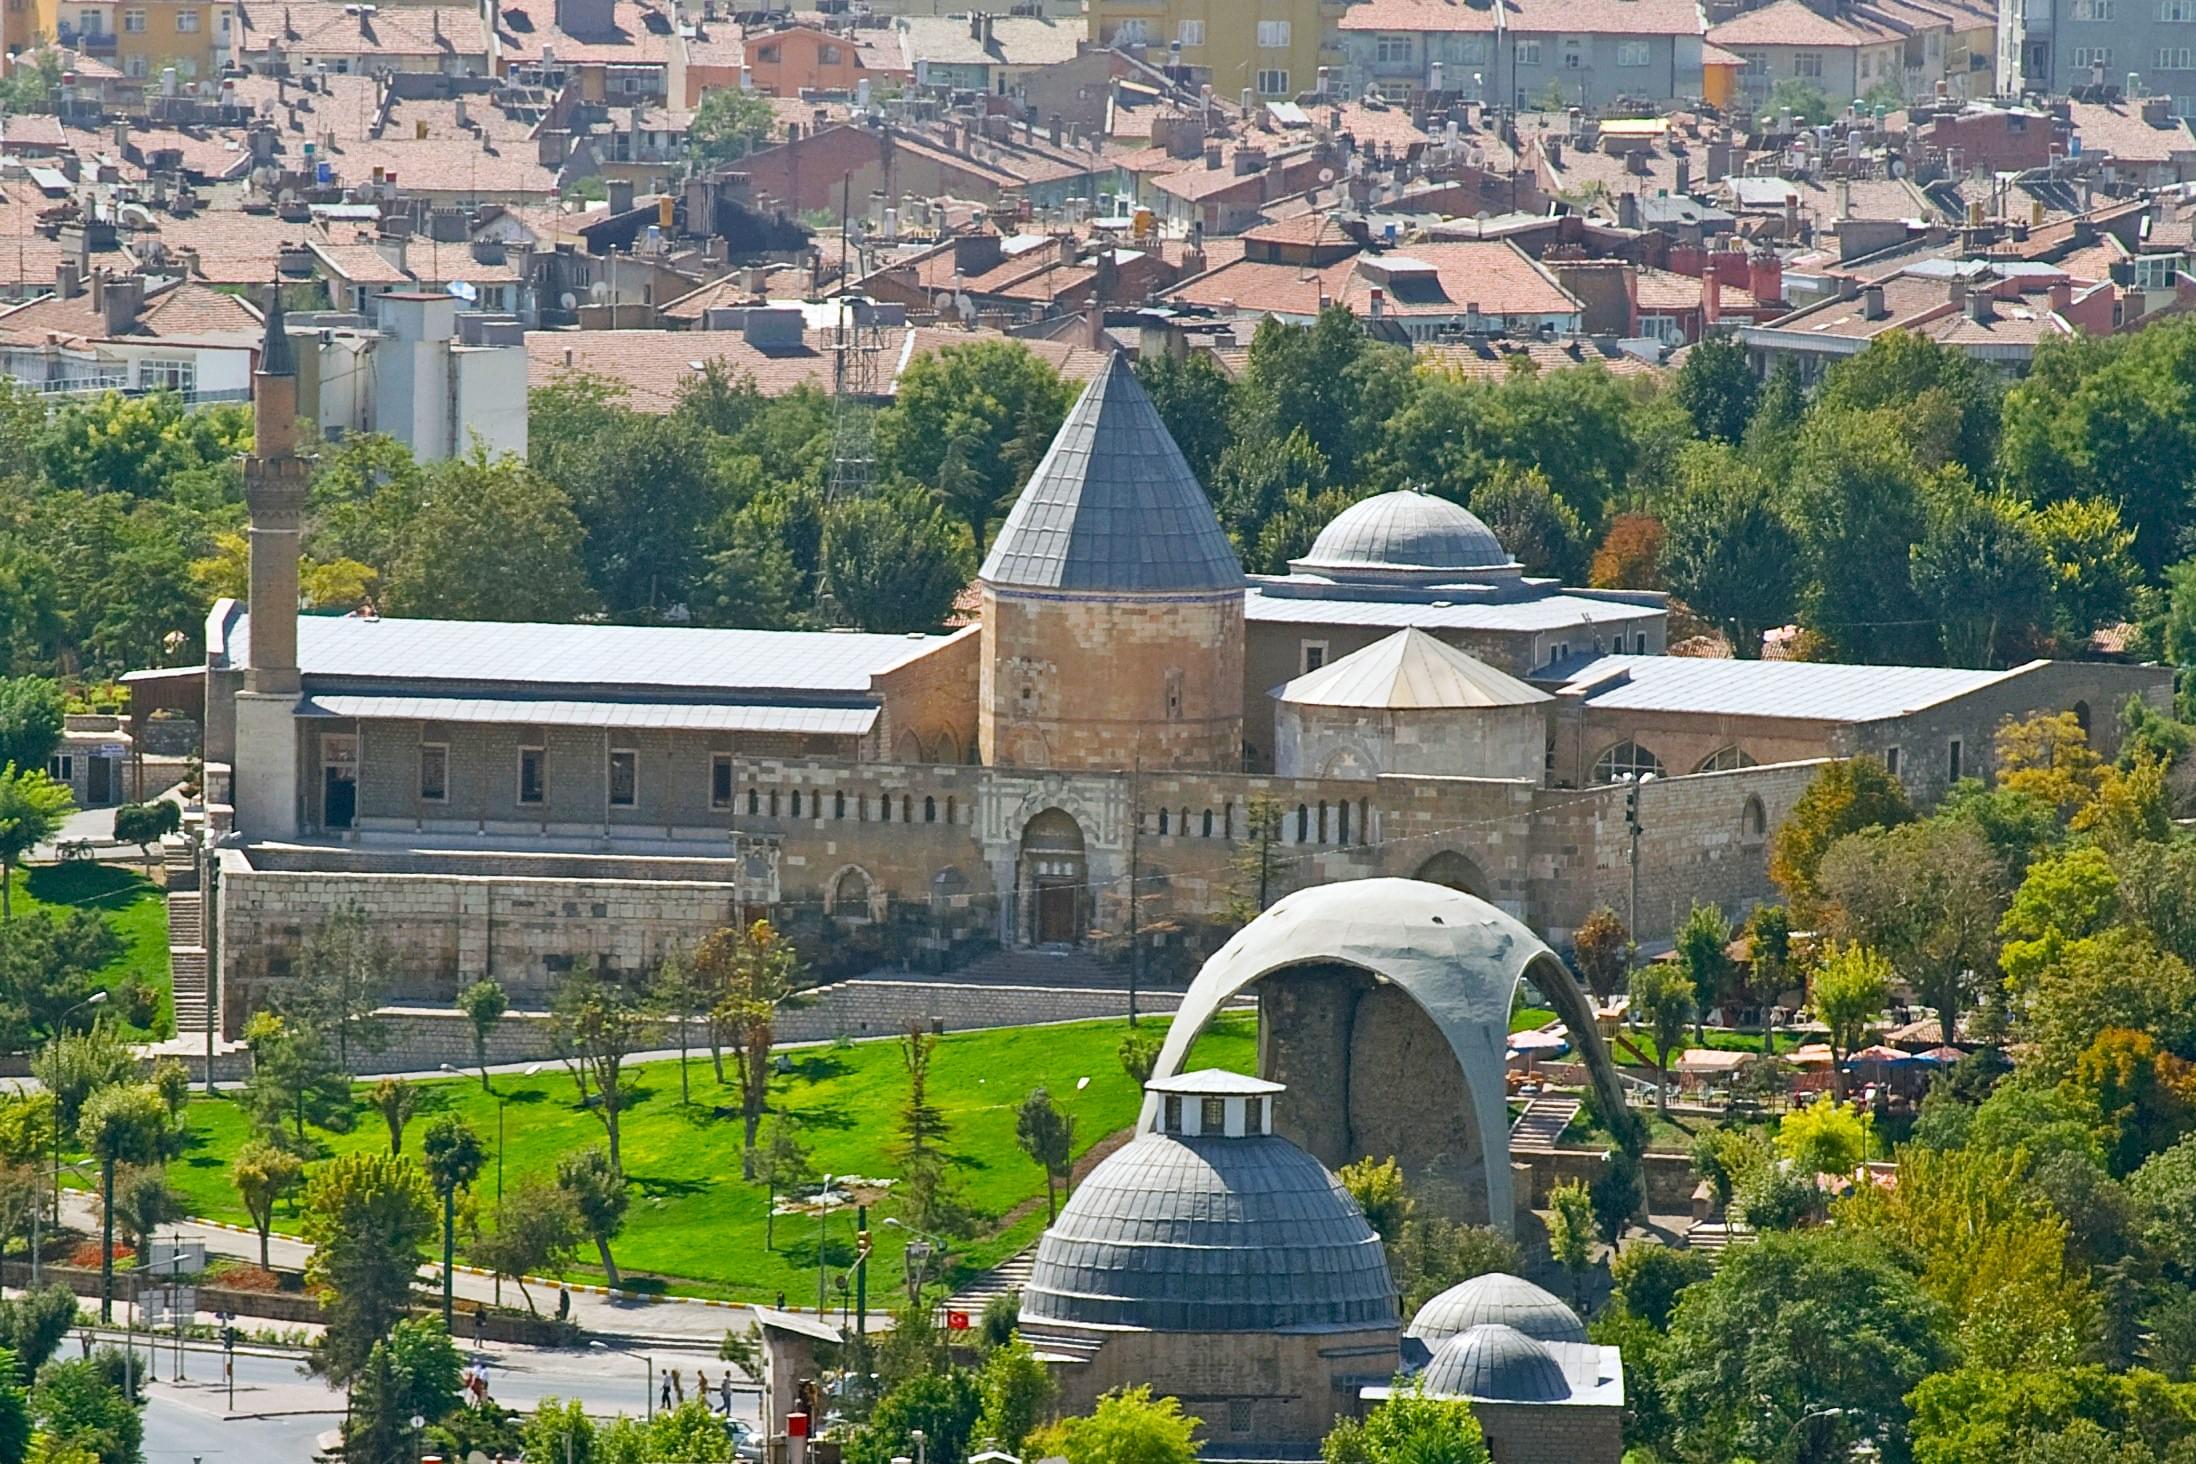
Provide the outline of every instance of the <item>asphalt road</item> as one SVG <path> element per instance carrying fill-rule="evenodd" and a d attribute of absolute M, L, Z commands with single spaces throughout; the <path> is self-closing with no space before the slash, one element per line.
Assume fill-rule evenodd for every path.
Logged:
<path fill-rule="evenodd" d="M 175 1381 L 172 1349 L 160 1352 L 145 1413 L 147 1464 L 189 1464 L 194 1461 L 250 1460 L 302 1464 L 312 1457 L 319 1437 L 341 1424 L 343 1396 L 305 1373 L 297 1357 L 250 1351 L 237 1355 L 234 1413 L 222 1379 L 220 1350 L 201 1344 L 186 1347 L 183 1382 Z M 714 1384 L 722 1365 L 705 1353 L 604 1349 L 571 1352 L 492 1346 L 482 1351 L 490 1370 L 491 1396 L 501 1404 L 526 1412 L 545 1397 L 579 1398 L 592 1414 L 643 1413 L 649 1365 L 678 1367 L 690 1391 L 695 1366 L 705 1369 Z M 755 1421 L 759 1395 L 748 1389 L 733 1394 L 734 1416 Z"/>

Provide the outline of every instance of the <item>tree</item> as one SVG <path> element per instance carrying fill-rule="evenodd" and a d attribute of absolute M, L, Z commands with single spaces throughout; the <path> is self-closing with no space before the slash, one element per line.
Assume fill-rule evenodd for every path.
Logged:
<path fill-rule="evenodd" d="M 1246 802 L 1244 834 L 1230 858 L 1229 917 L 1237 925 L 1247 924 L 1265 910 L 1271 901 L 1274 885 L 1281 877 L 1281 856 L 1276 852 L 1282 829 L 1282 808 L 1278 802 L 1264 795 L 1254 795 Z"/>
<path fill-rule="evenodd" d="M 2183 1456 L 2196 1432 L 2196 1389 L 2142 1369 L 2118 1374 L 2092 1362 L 2058 1369 L 2010 1370 L 1970 1363 L 1923 1380 L 1912 1395 L 1914 1464 L 1964 1464 L 1967 1460 L 2000 1459 L 2039 1464 L 2086 1459 L 2122 1461 L 2126 1464 Z"/>
<path fill-rule="evenodd" d="M 627 1094 L 624 1072 L 625 1062 L 643 1043 L 646 1016 L 641 991 L 612 975 L 601 974 L 591 968 L 577 968 L 560 979 L 552 995 L 551 1040 L 571 1071 L 584 1099 L 591 1081 L 597 1097 L 590 1110 L 605 1127 L 611 1167 L 620 1168 L 621 1117 Z"/>
<path fill-rule="evenodd" d="M 1409 1219 L 1388 1247 L 1391 1274 L 1400 1295 L 1403 1311 L 1413 1313 L 1436 1295 L 1466 1280 L 1491 1273 L 1518 1274 L 1525 1263 L 1515 1241 L 1488 1227 L 1460 1224 L 1430 1214 Z"/>
<path fill-rule="evenodd" d="M 572 1207 L 589 1237 L 594 1241 L 609 1285 L 614 1289 L 622 1284 L 609 1244 L 622 1227 L 629 1200 L 625 1178 L 606 1149 L 589 1149 L 561 1155 L 557 1165 L 557 1185 L 571 1200 Z"/>
<path fill-rule="evenodd" d="M 658 1013 L 669 1020 L 675 1033 L 679 1054 L 680 1104 L 686 1107 L 692 1103 L 689 1067 L 691 1021 L 697 1011 L 709 1007 L 712 993 L 705 975 L 697 969 L 689 953 L 682 947 L 672 946 L 659 961 L 650 977 L 648 994 L 651 1004 Z M 718 1066 L 721 1083 L 721 1057 Z"/>
<path fill-rule="evenodd" d="M 1932 458 L 1959 462 L 1973 481 L 1986 481 L 1995 463 L 2003 378 L 1966 351 L 1905 330 L 1891 330 L 1874 336 L 1864 351 L 1839 363 L 1826 374 L 1815 401 L 1816 414 L 1891 411 L 1908 412 L 1910 423 L 1942 417 L 1943 442 L 1929 446 Z"/>
<path fill-rule="evenodd" d="M 98 1464 L 141 1464 L 143 1429 L 138 1403 L 107 1375 L 99 1357 L 78 1360 L 49 1362 L 41 1369 L 30 1395 L 30 1411 L 51 1449 L 70 1449 L 98 1460 Z"/>
<path fill-rule="evenodd" d="M 41 767 L 19 769 L 12 764 L 0 769 L 0 920 L 12 919 L 11 891 L 16 869 L 33 849 L 52 840 L 76 808 L 69 787 L 52 779 Z"/>
<path fill-rule="evenodd" d="M 354 1151 L 332 1159 L 313 1174 L 305 1189 L 304 1236 L 314 1247 L 306 1278 L 324 1291 L 325 1330 L 313 1354 L 313 1368 L 338 1384 L 348 1384 L 359 1375 L 373 1346 L 407 1313 L 421 1247 L 433 1231 L 433 1195 L 424 1173 L 408 1159 Z"/>
<path fill-rule="evenodd" d="M 268 1268 L 270 1235 L 276 1203 L 296 1188 L 303 1176 L 303 1161 L 287 1149 L 263 1139 L 251 1139 L 241 1146 L 231 1164 L 231 1181 L 259 1236 L 261 1268 Z"/>
<path fill-rule="evenodd" d="M 901 374 L 893 405 L 876 416 L 875 435 L 881 458 L 894 464 L 899 478 L 937 493 L 942 506 L 964 524 L 979 555 L 987 543 L 990 521 L 1035 467 L 1067 411 L 1071 393 L 1056 371 L 1018 342 L 989 342 L 944 348 L 915 358 Z M 957 471 L 941 482 L 941 471 L 950 459 Z"/>
<path fill-rule="evenodd" d="M 468 1189 L 481 1174 L 486 1154 L 478 1133 L 458 1115 L 446 1113 L 437 1117 L 429 1126 L 422 1140 L 422 1158 L 430 1185 L 442 1203 L 443 1324 L 446 1329 L 452 1325 L 456 1196 L 461 1189 Z"/>
<path fill-rule="evenodd" d="M 1817 875 L 1821 930 L 1837 941 L 1864 944 L 1879 952 L 1937 1013 L 1945 1043 L 1958 1040 L 1958 1023 L 1996 962 L 1998 930 L 2007 903 L 1998 862 L 1980 830 L 1968 821 L 1932 819 L 1885 829 L 1871 829 L 1841 838 L 1823 857 Z"/>
<path fill-rule="evenodd" d="M 1616 1148 L 1609 1152 L 1599 1174 L 1589 1184 L 1589 1193 L 1595 1230 L 1604 1243 L 1615 1249 L 1634 1220 L 1645 1211 L 1645 1193 L 1639 1160 L 1626 1149 Z"/>
<path fill-rule="evenodd" d="M 1584 581 L 1588 566 L 1588 533 L 1577 512 L 1554 491 L 1542 470 L 1498 463 L 1491 475 L 1470 491 L 1468 507 L 1495 533 L 1499 541 L 1522 566 L 1526 574 L 1551 577 L 1571 585 Z"/>
<path fill-rule="evenodd" d="M 1140 1090 L 1149 1082 L 1163 1046 L 1163 1038 L 1157 1034 L 1130 1030 L 1123 1038 L 1116 1052 L 1126 1073 Z"/>
<path fill-rule="evenodd" d="M 1676 1048 L 1694 1019 L 1697 996 L 1691 977 L 1678 962 L 1656 961 L 1641 965 L 1631 973 L 1628 992 L 1630 1021 L 1646 1025 L 1655 1043 L 1658 1112 L 1668 1113 L 1668 1070 Z"/>
<path fill-rule="evenodd" d="M 1363 1422 L 1340 1418 L 1321 1445 L 1322 1464 L 1487 1464 L 1492 1458 L 1469 1400 L 1431 1397 L 1416 1380 L 1395 1390 L 1368 1412 Z"/>
<path fill-rule="evenodd" d="M 926 1439 L 925 1454 L 934 1450 L 940 1460 L 967 1457 L 984 1401 L 977 1377 L 963 1368 L 948 1368 L 912 1374 L 893 1384 L 877 1402 L 868 1424 L 858 1432 L 847 1454 L 851 1464 L 886 1464 L 893 1457 L 914 1457 L 913 1434 L 920 1432 Z"/>
<path fill-rule="evenodd" d="M 776 1024 L 780 1011 L 794 1003 L 805 973 L 795 947 L 768 920 L 758 920 L 744 928 L 722 927 L 704 939 L 691 962 L 700 985 L 714 994 L 708 1013 L 713 1050 L 730 1047 L 741 1101 L 744 1177 L 752 1179 L 756 1133 L 767 1106 Z M 721 1058 L 717 1076 L 724 1078 Z"/>
<path fill-rule="evenodd" d="M 1759 656 L 1764 633 L 1789 622 L 1798 608 L 1798 590 L 1803 572 L 1799 539 L 1778 506 L 1765 476 L 1732 448 L 1696 443 L 1679 455 L 1680 487 L 1662 515 L 1665 533 L 1661 561 L 1668 588 L 1688 608 L 1717 627 L 1739 658 Z"/>
<path fill-rule="evenodd" d="M 973 569 L 965 529 L 947 516 L 945 509 L 920 490 L 888 490 L 875 496 L 855 498 L 833 504 L 826 516 L 821 559 L 822 577 L 844 621 L 865 632 L 884 633 L 930 631 L 944 623 Z"/>
<path fill-rule="evenodd" d="M 1197 480 L 1211 492 L 1214 469 L 1232 439 L 1233 383 L 1208 352 L 1196 351 L 1179 358 L 1164 351 L 1141 355 L 1134 370 Z"/>
<path fill-rule="evenodd" d="M 758 1151 L 755 1177 L 766 1187 L 766 1250 L 774 1249 L 774 1221 L 777 1197 L 783 1194 L 798 1193 L 816 1180 L 812 1154 L 802 1139 L 799 1121 L 790 1114 L 780 1114 L 773 1119 Z"/>
<path fill-rule="evenodd" d="M 1809 127 L 1825 125 L 1831 120 L 1832 110 L 1826 96 L 1821 89 L 1796 78 L 1786 78 L 1777 82 L 1771 89 L 1768 105 L 1772 113 L 1789 111 L 1796 120 Z"/>
<path fill-rule="evenodd" d="M 436 464 L 426 472 L 420 505 L 398 530 L 392 558 L 385 566 L 384 597 L 391 613 L 428 618 L 568 622 L 593 612 L 599 603 L 587 581 L 581 554 L 584 535 L 566 491 L 512 458 L 491 461 L 477 446 L 472 455 Z"/>
<path fill-rule="evenodd" d="M 2128 620 L 2143 585 L 2143 573 L 2132 552 L 2137 535 L 2133 529 L 2124 527 L 2118 505 L 2104 498 L 2071 498 L 2048 503 L 2034 511 L 2032 522 L 2051 567 L 2052 627 L 2066 649 L 2079 650 L 2095 630 Z"/>
<path fill-rule="evenodd" d="M 706 562 L 706 530 L 732 500 L 732 486 L 717 460 L 713 437 L 694 431 L 681 414 L 643 413 L 603 401 L 585 402 L 585 392 L 576 387 L 570 392 L 548 389 L 532 394 L 528 455 L 532 470 L 569 495 L 570 509 L 579 526 L 578 555 L 591 588 L 608 614 L 623 620 L 657 621 L 692 601 Z"/>
<path fill-rule="evenodd" d="M 1573 934 L 1573 963 L 1595 998 L 1606 1000 L 1615 993 L 1623 981 L 1632 946 L 1630 933 L 1619 916 L 1607 906 L 1598 906 L 1590 913 Z"/>
<path fill-rule="evenodd" d="M 354 1041 L 363 1051 L 380 1051 L 385 1037 L 375 1013 L 387 1004 L 394 980 L 394 952 L 363 907 L 353 902 L 340 907 L 307 935 L 296 977 L 281 989 L 270 1005 L 294 1027 L 322 1034 L 333 1043 L 336 1067 L 346 1075 L 354 1071 L 349 1056 Z"/>
<path fill-rule="evenodd" d="M 977 1380 L 983 1405 L 973 1436 L 991 1447 L 1010 1452 L 1018 1451 L 1044 1415 L 1057 1389 L 1049 1368 L 1018 1335 L 995 1347 L 985 1361 Z"/>
<path fill-rule="evenodd" d="M 2052 566 L 2028 508 L 2008 496 L 1948 490 L 1940 492 L 1931 506 L 1922 538 L 1909 550 L 1911 579 L 1917 594 L 1937 619 L 1943 657 L 1952 665 L 1996 667 L 2026 654 L 2049 619 Z"/>
<path fill-rule="evenodd" d="M 1594 555 L 1589 570 L 1589 583 L 1597 588 L 1620 589 L 1663 589 L 1662 558 L 1667 535 L 1660 519 L 1644 513 L 1623 513 L 1614 517 Z"/>
<path fill-rule="evenodd" d="M 188 1067 L 179 1059 L 168 1055 L 155 1061 L 150 1072 L 150 1080 L 168 1112 L 171 1123 L 180 1130 L 185 1109 L 189 1101 L 191 1078 Z"/>
<path fill-rule="evenodd" d="M 308 1123 L 339 1132 L 348 1130 L 353 1118 L 349 1075 L 336 1064 L 317 1028 L 290 1025 L 271 1011 L 261 1011 L 248 1021 L 244 1035 L 252 1066 L 245 1084 L 245 1102 L 261 1134 L 279 1139 L 288 1124 L 293 1144 L 301 1152 L 307 1147 L 305 1128 Z"/>
<path fill-rule="evenodd" d="M 1778 1153 L 1804 1174 L 1852 1177 L 1868 1154 L 1868 1124 L 1864 1118 L 1843 1105 L 1819 1104 L 1789 1112 L 1781 1119 L 1775 1141 Z"/>
<path fill-rule="evenodd" d="M 1853 757 L 1829 764 L 1808 784 L 1771 840 L 1770 873 L 1803 919 L 1812 914 L 1816 876 L 1824 855 L 1837 840 L 1870 827 L 1888 827 L 1910 821 L 1914 815 L 1904 789 L 1895 776 L 1873 758 Z"/>
<path fill-rule="evenodd" d="M 105 920 L 91 909 L 80 908 L 58 914 L 48 910 L 31 911 L 23 920 L 0 923 L 0 1044 L 13 1051 L 31 1050 L 66 1026 L 83 1026 L 95 1023 L 99 1006 L 88 1000 L 102 989 L 101 974 L 122 952 L 122 942 Z"/>
<path fill-rule="evenodd" d="M 1682 1291 L 1712 1274 L 1715 1266 L 1698 1250 L 1677 1249 L 1652 1240 L 1639 1240 L 1625 1245 L 1611 1262 L 1612 1302 L 1615 1308 L 1643 1320 L 1659 1331 L 1665 1330 Z"/>
<path fill-rule="evenodd" d="M 1048 1223 L 1057 1218 L 1056 1187 L 1068 1178 L 1073 1158 L 1075 1124 L 1073 1117 L 1062 1110 L 1044 1087 L 1040 1086 L 1026 1097 L 1017 1114 L 1016 1138 L 1022 1151 L 1043 1169 L 1047 1189 Z"/>
<path fill-rule="evenodd" d="M 892 1152 L 899 1166 L 910 1221 L 919 1229 L 938 1229 L 953 1209 L 944 1193 L 946 1177 L 944 1146 L 949 1134 L 945 1115 L 929 1098 L 929 1078 L 939 1038 L 919 1021 L 911 1021 L 902 1039 L 901 1050 L 909 1088 L 897 1125 L 898 1138 Z"/>
<path fill-rule="evenodd" d="M 1874 1246 L 1832 1231 L 1762 1235 L 1758 1243 L 1730 1251 L 1714 1275 L 1685 1289 L 1676 1304 L 1669 1333 L 1666 1386 L 1678 1422 L 1675 1452 L 1680 1459 L 1708 1464 L 1744 1457 L 1765 1460 L 1842 1459 L 1856 1441 L 1875 1439 L 1887 1458 L 1905 1457 L 1909 1391 L 1948 1359 L 1947 1319 L 1941 1306 Z"/>
<path fill-rule="evenodd" d="M 1756 907 L 1749 917 L 1743 933 L 1748 947 L 1747 959 L 1752 971 L 1748 984 L 1756 1000 L 1764 1003 L 1775 1002 L 1790 983 L 1793 964 L 1792 935 L 1789 910 L 1783 905 L 1765 903 Z M 1774 1055 L 1774 1025 L 1765 1018 L 1763 1025 L 1763 1054 Z"/>
<path fill-rule="evenodd" d="M 2000 788 L 2028 794 L 2057 809 L 2061 818 L 2073 820 L 2096 799 L 2106 769 L 2103 759 L 2089 744 L 2087 733 L 2073 711 L 2041 714 L 2002 725 L 1994 738 Z"/>
<path fill-rule="evenodd" d="M 1893 970 L 1880 954 L 1856 944 L 1829 947 L 1809 980 L 1809 1009 L 1828 1029 L 1828 1044 L 1832 1053 L 1834 1089 L 1842 1099 L 1844 1088 L 1843 1070 L 1846 1059 L 1863 1044 L 1868 1026 L 1880 1013 L 1888 999 Z"/>
<path fill-rule="evenodd" d="M 1148 1385 L 1118 1388 L 1101 1395 L 1091 1415 L 1060 1419 L 1031 1433 L 1024 1454 L 1037 1458 L 1062 1457 L 1072 1464 L 1192 1464 L 1198 1453 L 1193 1437 L 1203 1420 L 1183 1413 L 1178 1398 L 1154 1398 Z"/>
<path fill-rule="evenodd" d="M 370 1106 L 382 1117 L 389 1134 L 390 1153 L 394 1156 L 402 1153 L 404 1131 L 418 1107 L 418 1090 L 411 1084 L 397 1078 L 384 1076 L 376 1082 L 369 1097 Z"/>
<path fill-rule="evenodd" d="M 706 93 L 690 121 L 690 145 L 697 160 L 713 168 L 736 160 L 767 143 L 775 127 L 775 114 L 765 96 L 735 88 L 713 88 Z"/>
<path fill-rule="evenodd" d="M 550 1460 L 554 1464 L 597 1464 L 595 1427 L 581 1399 L 564 1400 L 551 1396 L 543 1399 L 528 1417 L 522 1431 L 521 1452 L 526 1459 Z"/>
<path fill-rule="evenodd" d="M 581 1237 L 581 1224 L 569 1196 L 557 1185 L 543 1177 L 527 1176 L 513 1186 L 506 1201 L 496 1206 L 494 1229 L 472 1236 L 468 1251 L 473 1260 L 499 1278 L 511 1280 L 517 1285 L 531 1315 L 539 1315 L 524 1279 L 530 1275 L 563 1271 L 570 1265 Z"/>
<path fill-rule="evenodd" d="M 1335 1173 L 1369 1224 L 1391 1248 L 1400 1237 L 1413 1212 L 1414 1204 L 1406 1189 L 1402 1169 L 1393 1156 L 1378 1161 L 1369 1156 L 1343 1166 Z"/>
<path fill-rule="evenodd" d="M 1825 412 L 1817 407 L 1798 434 L 1785 495 L 1784 516 L 1799 539 L 1803 569 L 1802 623 L 1828 639 L 1846 660 L 1911 664 L 1926 660 L 1935 644 L 1934 619 L 1912 586 L 1909 550 L 1924 537 L 1926 510 L 1940 475 L 1917 456 L 1911 421 L 1895 410 Z"/>
<path fill-rule="evenodd" d="M 138 845 L 149 872 L 151 863 L 150 846 L 180 829 L 181 807 L 175 801 L 157 799 L 149 803 L 128 803 L 116 807 L 114 818 L 114 834 L 117 841 Z"/>
<path fill-rule="evenodd" d="M 2127 1175 L 2136 1170 L 2149 1155 L 2172 1145 L 2196 1120 L 2196 1066 L 2159 1046 L 2150 1033 L 2110 1027 L 2099 1034 L 2077 1060 L 2070 1087 L 2098 1114 L 2099 1133 L 2112 1174 Z"/>
<path fill-rule="evenodd" d="M 86 1152 L 100 1166 L 102 1215 L 101 1320 L 111 1320 L 117 1171 L 121 1166 L 148 1163 L 164 1158 L 172 1132 L 164 1102 L 150 1085 L 119 1083 L 95 1091 L 84 1102 L 77 1123 L 78 1141 Z"/>
<path fill-rule="evenodd" d="M 114 1187 L 112 1221 L 121 1231 L 127 1245 L 141 1256 L 161 1225 L 184 1218 L 187 1213 L 184 1198 L 168 1184 L 164 1168 L 159 1163 L 146 1163 L 119 1170 Z"/>
<path fill-rule="evenodd" d="M 1735 966 L 1727 951 L 1733 937 L 1729 921 L 1716 906 L 1695 902 L 1674 936 L 1674 956 L 1689 978 L 1694 994 L 1694 1020 L 1696 1036 L 1703 1048 L 1707 1045 L 1703 1024 L 1708 1004 L 1734 998 Z"/>
<path fill-rule="evenodd" d="M 487 1052 L 489 1040 L 495 1028 L 508 1010 L 508 996 L 501 984 L 491 978 L 482 978 L 471 983 L 458 993 L 457 1005 L 471 1028 L 475 1057 L 484 1091 L 492 1091 L 488 1074 Z"/>
<path fill-rule="evenodd" d="M 1592 1266 L 1592 1247 L 1595 1236 L 1594 1208 L 1588 1185 L 1573 1179 L 1557 1185 L 1549 1191 L 1548 1243 L 1551 1257 L 1571 1276 L 1574 1304 L 1582 1300 L 1584 1275 Z"/>
<path fill-rule="evenodd" d="M 101 1025 L 82 1032 L 61 1032 L 33 1056 L 32 1072 L 56 1105 L 53 1119 L 65 1133 L 75 1131 L 84 1106 L 93 1093 L 111 1086 L 126 1084 L 136 1076 L 139 1065 L 130 1044 L 112 1028 Z"/>
<path fill-rule="evenodd" d="M 1672 389 L 1701 437 L 1731 444 L 1739 443 L 1754 412 L 1760 385 L 1744 347 L 1733 333 L 1709 335 L 1687 352 L 1685 364 L 1678 373 Z"/>
<path fill-rule="evenodd" d="M 0 1336 L 13 1367 L 0 1366 L 0 1378 L 12 1378 L 19 1386 L 28 1386 L 58 1350 L 78 1321 L 77 1297 L 66 1285 L 51 1284 L 36 1290 L 26 1290 L 0 1303 Z M 0 1458 L 11 1457 L 0 1448 Z"/>

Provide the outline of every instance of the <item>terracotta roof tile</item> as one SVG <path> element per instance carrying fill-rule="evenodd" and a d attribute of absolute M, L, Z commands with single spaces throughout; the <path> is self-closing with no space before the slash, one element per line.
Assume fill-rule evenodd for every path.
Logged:
<path fill-rule="evenodd" d="M 1397 316 L 1454 314 L 1475 303 L 1486 316 L 1571 315 L 1581 307 L 1537 264 L 1509 242 L 1420 242 L 1385 256 L 1370 250 L 1316 270 L 1296 265 L 1240 260 L 1180 284 L 1165 294 L 1169 300 L 1217 309 L 1232 301 L 1235 312 L 1246 316 L 1267 313 L 1308 316 L 1316 314 L 1321 294 L 1363 316 L 1369 314 L 1371 290 L 1384 289 L 1386 312 Z M 1385 283 L 1361 266 L 1406 256 L 1434 267 L 1434 279 L 1423 285 Z"/>
<path fill-rule="evenodd" d="M 1839 20 L 1829 19 L 1800 0 L 1775 0 L 1772 4 L 1744 13 L 1707 30 L 1706 41 L 1717 46 L 1734 49 L 1767 46 L 1801 46 L 1826 49 L 1850 48 L 1895 38 L 1899 34 L 1887 26 L 1873 23 L 1850 14 Z"/>
<path fill-rule="evenodd" d="M 1570 32 L 1609 35 L 1699 35 L 1702 31 L 1701 13 L 1694 0 L 1506 0 L 1504 26 L 1511 33 L 1538 34 Z M 1494 5 L 1487 0 L 1365 0 L 1348 8 L 1336 23 L 1341 30 L 1359 31 L 1492 33 L 1495 28 Z"/>

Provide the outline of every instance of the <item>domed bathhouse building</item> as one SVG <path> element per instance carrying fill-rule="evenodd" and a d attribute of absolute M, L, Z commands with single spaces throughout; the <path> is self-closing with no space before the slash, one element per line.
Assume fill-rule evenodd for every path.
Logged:
<path fill-rule="evenodd" d="M 1042 1238 L 1021 1299 L 1020 1332 L 1054 1369 L 1062 1413 L 1084 1412 L 1109 1388 L 1147 1383 L 1201 1418 L 1211 1452 L 1250 1457 L 1298 1456 L 1325 1436 L 1337 1417 L 1356 1413 L 1361 1389 L 1391 1380 L 1399 1366 L 1397 1305 L 1382 1243 L 1331 1171 L 1273 1129 L 1280 1084 L 1225 1072 L 1197 1071 L 1148 1083 L 1151 1123 L 1083 1180 Z"/>

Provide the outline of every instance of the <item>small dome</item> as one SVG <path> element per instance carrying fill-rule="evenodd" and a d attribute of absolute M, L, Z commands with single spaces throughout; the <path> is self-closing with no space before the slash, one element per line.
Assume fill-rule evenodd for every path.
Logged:
<path fill-rule="evenodd" d="M 1547 1346 L 1508 1325 L 1480 1324 L 1440 1344 L 1422 1375 L 1424 1389 L 1433 1396 L 1490 1401 L 1534 1403 L 1557 1402 L 1569 1397 L 1571 1390 L 1562 1368 Z"/>
<path fill-rule="evenodd" d="M 1461 1282 L 1423 1304 L 1404 1333 L 1434 1346 L 1475 1327 L 1488 1324 L 1504 1326 L 1540 1342 L 1587 1342 L 1586 1328 L 1575 1312 L 1554 1295 L 1521 1277 L 1492 1272 Z"/>
<path fill-rule="evenodd" d="M 1371 1330 L 1396 1325 L 1393 1291 L 1381 1242 L 1335 1177 L 1308 1153 L 1276 1135 L 1191 1136 L 1145 1131 L 1097 1166 L 1075 1192 L 1040 1240 L 1020 1312 L 1024 1322 L 1205 1333 L 1293 1330 Z"/>
<path fill-rule="evenodd" d="M 1420 576 L 1432 572 L 1516 573 L 1517 566 L 1489 527 L 1469 510 L 1444 498 L 1411 490 L 1380 494 L 1354 504 L 1332 520 L 1318 536 L 1308 555 L 1290 563 L 1294 572 L 1370 576 L 1404 573 Z"/>

